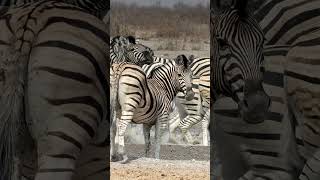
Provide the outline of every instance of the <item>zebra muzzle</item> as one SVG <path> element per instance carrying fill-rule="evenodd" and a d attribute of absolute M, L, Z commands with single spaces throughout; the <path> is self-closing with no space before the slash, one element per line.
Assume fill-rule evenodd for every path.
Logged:
<path fill-rule="evenodd" d="M 267 119 L 267 115 L 269 110 L 271 100 L 270 98 L 264 91 L 260 90 L 260 91 L 248 95 L 244 97 L 244 99 L 240 104 L 240 111 L 241 115 L 246 122 L 251 124 L 255 124 L 265 122 L 263 121 Z"/>
<path fill-rule="evenodd" d="M 192 90 L 191 91 L 187 91 L 185 98 L 188 102 L 189 101 L 193 99 L 195 94 Z"/>

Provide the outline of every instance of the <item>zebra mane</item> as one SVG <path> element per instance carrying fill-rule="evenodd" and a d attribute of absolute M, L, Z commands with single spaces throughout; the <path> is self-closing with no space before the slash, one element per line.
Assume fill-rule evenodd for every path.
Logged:
<path fill-rule="evenodd" d="M 234 1 L 233 3 L 234 9 L 236 9 L 238 13 L 239 17 L 244 18 L 248 16 L 247 8 L 248 2 L 248 0 L 232 0 Z"/>
<path fill-rule="evenodd" d="M 213 2 L 211 4 L 211 12 L 212 10 L 214 14 L 220 14 L 234 10 L 236 10 L 238 15 L 242 18 L 246 18 L 248 16 L 248 12 L 247 8 L 248 4 L 248 0 L 213 0 Z"/>

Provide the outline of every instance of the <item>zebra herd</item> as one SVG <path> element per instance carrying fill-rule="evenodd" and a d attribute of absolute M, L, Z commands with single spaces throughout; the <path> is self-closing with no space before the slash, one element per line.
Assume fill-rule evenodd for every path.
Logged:
<path fill-rule="evenodd" d="M 108 14 L 110 7 L 108 1 L 76 0 L 38 0 L 34 1 L 4 0 L 0 2 L 0 150 L 0 180 L 23 179 L 49 180 L 94 179 L 104 179 L 108 170 L 107 163 L 108 146 L 111 132 L 111 160 L 127 161 L 124 145 L 124 133 L 129 122 L 143 123 L 147 155 L 150 149 L 150 127 L 156 125 L 156 158 L 160 157 L 160 138 L 169 121 L 168 116 L 172 112 L 175 117 L 169 124 L 171 135 L 178 126 L 188 142 L 193 143 L 189 128 L 196 123 L 202 121 L 205 136 L 207 127 L 206 121 L 210 118 L 210 141 L 216 149 L 212 153 L 212 180 L 217 175 L 222 175 L 223 179 L 256 180 L 320 180 L 320 145 L 319 106 L 320 102 L 319 45 L 320 2 L 316 0 L 266 0 L 252 15 L 247 12 L 247 1 L 233 1 L 229 4 L 218 0 L 211 2 L 211 58 L 197 58 L 180 55 L 172 60 L 157 58 L 149 47 L 140 44 L 136 44 L 133 37 L 115 37 L 110 44 L 108 25 L 102 21 Z M 178 121 L 177 105 L 173 102 L 175 96 L 185 106 L 188 116 Z M 30 159 L 37 159 L 36 164 L 30 163 Z M 97 155 L 97 151 L 103 151 L 102 157 Z M 208 140 L 204 137 L 203 141 L 204 145 Z M 214 170 L 220 167 L 222 172 Z M 83 163 L 77 164 L 83 158 Z M 96 149 L 91 152 L 88 148 Z M 88 150 L 87 154 L 81 153 Z"/>
<path fill-rule="evenodd" d="M 155 153 L 155 157 L 159 159 L 160 143 L 160 139 L 169 122 L 171 136 L 171 140 L 175 141 L 174 130 L 179 127 L 189 143 L 193 142 L 191 134 L 188 130 L 195 124 L 201 121 L 204 116 L 209 114 L 209 92 L 210 58 L 188 58 L 183 55 L 179 55 L 175 60 L 161 58 L 153 56 L 153 63 L 152 64 L 144 58 L 153 55 L 153 51 L 144 45 L 135 43 L 134 37 L 130 36 L 129 37 L 117 36 L 112 39 L 111 47 L 110 51 L 113 64 L 111 70 L 112 103 L 111 108 L 113 109 L 111 115 L 114 118 L 112 127 L 111 148 L 111 161 L 121 160 L 124 164 L 128 159 L 124 152 L 124 135 L 127 125 L 131 122 L 143 124 L 143 130 L 145 138 L 145 152 L 148 156 L 150 147 L 150 128 L 155 125 L 156 146 Z M 188 116 L 181 120 L 177 109 L 173 101 L 176 96 L 182 103 L 186 105 Z M 207 126 L 209 118 L 208 116 L 204 125 L 204 143 L 208 144 Z M 168 120 L 170 112 L 175 115 L 173 123 Z M 128 54 L 133 53 L 127 49 L 135 49 L 133 58 L 129 58 Z M 205 95 L 205 100 L 201 97 L 199 88 Z M 193 90 L 198 90 L 195 98 Z M 141 51 L 143 51 L 145 56 L 141 56 Z M 183 93 L 177 97 L 178 92 Z"/>

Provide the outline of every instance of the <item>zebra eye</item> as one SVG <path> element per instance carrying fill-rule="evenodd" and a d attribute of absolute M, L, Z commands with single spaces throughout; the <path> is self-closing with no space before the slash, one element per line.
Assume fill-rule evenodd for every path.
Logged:
<path fill-rule="evenodd" d="M 265 72 L 265 67 L 263 66 L 260 67 L 260 72 L 264 72 L 263 73 Z"/>

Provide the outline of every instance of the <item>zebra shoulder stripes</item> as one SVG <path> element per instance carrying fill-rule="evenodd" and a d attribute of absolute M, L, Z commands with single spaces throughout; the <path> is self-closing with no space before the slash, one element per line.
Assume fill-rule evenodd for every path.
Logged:
<path fill-rule="evenodd" d="M 119 79 L 118 85 L 113 85 L 117 90 L 112 99 L 114 105 L 119 107 L 114 107 L 113 111 L 118 110 L 118 112 L 114 113 L 119 119 L 112 126 L 112 140 L 111 153 L 113 160 L 123 159 L 121 162 L 127 162 L 127 157 L 124 150 L 124 134 L 128 123 L 133 122 L 143 124 L 146 147 L 146 156 L 149 152 L 150 148 L 150 131 L 152 126 L 156 125 L 156 142 L 155 157 L 159 159 L 160 147 L 160 139 L 164 130 L 167 126 L 170 104 L 176 95 L 178 91 L 182 91 L 187 94 L 186 98 L 189 99 L 193 97 L 193 94 L 191 86 L 191 73 L 187 63 L 184 59 L 178 56 L 175 62 L 168 62 L 154 70 L 151 79 L 147 79 L 144 72 L 139 66 L 126 64 L 122 68 L 123 70 Z M 117 135 L 118 141 L 118 146 L 115 148 L 115 139 Z"/>
<path fill-rule="evenodd" d="M 0 115 L 0 135 L 1 139 L 0 148 L 0 180 L 17 179 L 21 178 L 19 159 L 24 155 L 17 151 L 20 143 L 27 141 L 28 135 L 22 134 L 29 131 L 37 147 L 38 163 L 35 180 L 51 180 L 56 179 L 71 180 L 75 174 L 76 162 L 82 149 L 91 144 L 101 124 L 108 123 L 107 117 L 109 109 L 108 98 L 109 91 L 107 78 L 109 61 L 109 37 L 106 25 L 99 19 L 79 8 L 57 1 L 41 1 L 16 8 L 7 8 L 0 13 L 0 22 L 1 26 L 0 35 L 0 66 L 4 78 L 1 78 L 0 101 L 1 106 Z M 101 158 L 105 163 L 104 169 L 98 170 L 107 173 L 107 159 Z M 93 177 L 95 173 L 91 176 L 87 174 L 87 178 Z M 107 147 L 103 146 L 106 152 Z M 98 144 L 102 146 L 103 142 Z"/>
<path fill-rule="evenodd" d="M 285 71 L 285 79 L 284 83 L 286 88 L 286 94 L 288 98 L 288 102 L 290 115 L 294 122 L 296 134 L 297 142 L 299 146 L 299 152 L 302 158 L 306 163 L 301 174 L 300 179 L 320 179 L 320 162 L 318 157 L 320 150 L 320 127 L 318 122 L 320 115 L 318 106 L 320 99 L 317 95 L 320 91 L 319 57 L 320 57 L 319 51 L 320 45 L 319 41 L 320 33 L 319 29 L 320 25 L 319 23 L 320 17 L 319 13 L 320 5 L 320 1 L 309 1 L 305 0 L 293 1 L 285 0 L 281 1 L 277 0 L 268 0 L 263 3 L 260 9 L 255 12 L 255 16 L 259 22 L 265 33 L 267 45 L 287 45 L 289 48 L 284 65 Z"/>

